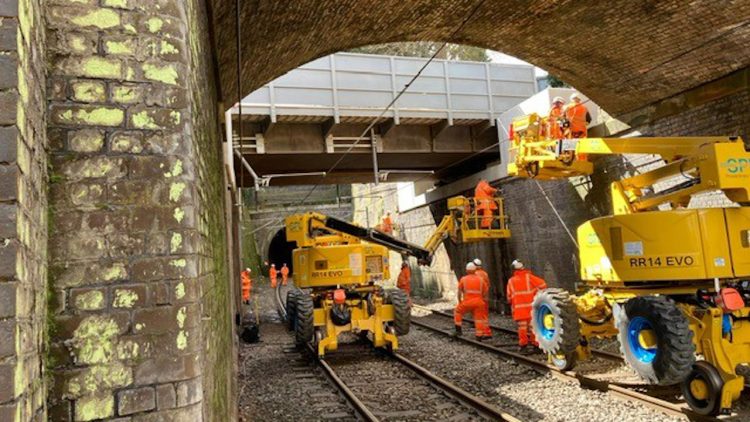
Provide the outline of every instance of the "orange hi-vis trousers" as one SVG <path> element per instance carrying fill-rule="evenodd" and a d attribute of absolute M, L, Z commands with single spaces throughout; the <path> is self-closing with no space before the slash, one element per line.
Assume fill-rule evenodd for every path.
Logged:
<path fill-rule="evenodd" d="M 530 340 L 534 346 L 538 346 L 534 333 L 530 326 L 531 324 L 531 320 L 517 320 L 518 328 L 518 332 L 519 346 L 527 346 Z"/>
<path fill-rule="evenodd" d="M 463 314 L 471 313 L 473 317 L 476 337 L 482 337 L 491 334 L 485 302 L 482 297 L 476 296 L 472 296 L 461 301 L 454 310 L 454 321 L 456 326 L 462 326 Z"/>

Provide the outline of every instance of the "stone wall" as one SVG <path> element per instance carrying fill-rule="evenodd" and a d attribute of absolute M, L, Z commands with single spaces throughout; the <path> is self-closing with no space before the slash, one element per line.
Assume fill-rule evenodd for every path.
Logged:
<path fill-rule="evenodd" d="M 0 2 L 0 115 L 0 353 L 0 421 L 42 420 L 46 418 L 46 379 L 44 346 L 48 334 L 45 329 L 47 290 L 47 170 L 45 114 L 45 70 L 44 51 L 45 37 L 42 11 L 37 2 L 29 0 L 10 0 Z"/>
<path fill-rule="evenodd" d="M 235 407 L 232 376 L 236 356 L 231 332 L 233 289 L 229 288 L 226 264 L 224 189 L 211 60 L 203 1 L 49 0 L 46 5 L 49 71 L 48 106 L 51 161 L 50 206 L 50 282 L 56 299 L 51 319 L 55 326 L 53 384 L 49 399 L 52 419 L 81 421 L 124 416 L 137 420 L 230 419 Z"/>

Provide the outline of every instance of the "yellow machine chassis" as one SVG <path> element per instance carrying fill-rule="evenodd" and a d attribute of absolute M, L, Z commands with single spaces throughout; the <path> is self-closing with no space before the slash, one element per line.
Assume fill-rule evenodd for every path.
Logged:
<path fill-rule="evenodd" d="M 590 356 L 587 339 L 594 337 L 604 338 L 619 335 L 614 316 L 619 305 L 637 297 L 671 296 L 688 321 L 697 352 L 719 373 L 723 384 L 720 394 L 719 411 L 730 409 L 744 387 L 744 378 L 736 372 L 737 366 L 750 364 L 750 306 L 729 312 L 715 302 L 722 289 L 750 278 L 750 184 L 750 152 L 739 137 L 662 137 L 551 139 L 545 136 L 548 118 L 531 113 L 513 121 L 508 174 L 516 177 L 552 180 L 591 175 L 595 169 L 591 157 L 630 154 L 654 154 L 660 156 L 665 165 L 613 182 L 610 186 L 613 215 L 588 221 L 578 228 L 578 238 L 581 278 L 592 290 L 571 298 L 578 316 L 581 340 L 574 357 L 584 359 Z M 718 191 L 742 207 L 702 209 L 688 209 L 691 198 L 701 192 Z M 652 329 L 641 329 L 636 338 L 628 337 L 646 350 L 655 348 L 657 338 Z M 690 378 L 689 391 L 696 400 L 709 393 L 709 386 L 699 378 Z M 541 330 L 554 328 L 555 318 L 545 313 Z M 724 317 L 733 322 L 730 329 L 723 331 Z M 667 189 L 655 189 L 662 181 L 672 186 Z M 697 298 L 699 290 L 707 292 L 708 299 Z M 671 210 L 664 210 L 663 204 L 671 206 Z M 571 350 L 564 350 L 566 360 Z M 563 301 L 565 296 L 554 296 Z M 573 346 L 566 341 L 565 348 Z"/>
<path fill-rule="evenodd" d="M 693 341 L 696 347 L 696 352 L 719 371 L 724 384 L 721 394 L 721 409 L 731 409 L 733 401 L 738 400 L 744 388 L 744 376 L 737 374 L 736 368 L 740 365 L 750 364 L 750 306 L 731 313 L 734 318 L 731 340 L 722 334 L 723 310 L 714 307 L 705 308 L 684 304 L 677 304 L 689 321 L 690 329 L 694 334 Z M 591 290 L 580 296 L 573 297 L 580 319 L 580 333 L 583 345 L 579 344 L 575 352 L 577 360 L 590 359 L 591 353 L 588 340 L 592 338 L 610 338 L 618 334 L 612 313 L 612 307 L 629 299 L 643 295 L 636 291 L 624 291 L 603 292 L 599 290 Z M 595 321 L 608 320 L 605 324 L 595 325 L 588 324 L 584 320 Z M 654 341 L 648 338 L 643 341 Z"/>
<path fill-rule="evenodd" d="M 382 297 L 376 297 L 373 301 L 375 309 L 371 316 L 369 313 L 367 300 L 361 299 L 347 300 L 346 304 L 351 312 L 351 321 L 348 325 L 339 326 L 334 324 L 330 316 L 334 303 L 331 299 L 321 300 L 322 306 L 314 309 L 314 325 L 316 329 L 315 340 L 318 356 L 323 357 L 327 351 L 335 351 L 338 347 L 338 337 L 341 333 L 350 332 L 355 334 L 366 333 L 371 333 L 373 346 L 380 348 L 385 347 L 395 351 L 398 347 L 398 339 L 395 334 L 386 330 L 386 323 L 394 321 L 394 309 L 393 305 L 383 303 Z"/>

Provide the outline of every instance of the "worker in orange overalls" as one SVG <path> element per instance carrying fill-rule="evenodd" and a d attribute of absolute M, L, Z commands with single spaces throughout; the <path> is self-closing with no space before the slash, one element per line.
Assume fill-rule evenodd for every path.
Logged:
<path fill-rule="evenodd" d="M 391 218 L 391 213 L 387 212 L 386 216 L 383 218 L 382 225 L 382 231 L 387 234 L 392 235 L 393 233 L 393 222 Z"/>
<path fill-rule="evenodd" d="M 482 340 L 487 337 L 485 333 L 489 330 L 488 323 L 488 316 L 485 311 L 485 303 L 484 298 L 487 294 L 488 285 L 484 283 L 482 278 L 475 273 L 476 267 L 473 262 L 469 262 L 466 266 L 467 274 L 460 279 L 458 286 L 458 298 L 459 302 L 454 311 L 455 335 L 458 336 L 462 335 L 462 324 L 463 314 L 468 313 L 472 313 L 474 321 L 475 331 L 475 335 L 478 340 Z"/>
<path fill-rule="evenodd" d="M 569 123 L 569 133 L 568 138 L 587 138 L 587 126 L 591 119 L 590 115 L 585 105 L 582 104 L 582 99 L 578 93 L 573 93 L 570 97 L 570 103 L 564 108 L 565 117 Z"/>
<path fill-rule="evenodd" d="M 474 273 L 482 278 L 487 287 L 486 294 L 484 298 L 485 306 L 485 313 L 489 318 L 489 299 L 490 301 L 489 293 L 491 284 L 490 283 L 490 279 L 488 273 L 484 270 L 482 266 L 482 262 L 479 258 L 475 258 L 473 261 L 477 269 Z M 492 335 L 491 329 L 488 324 L 484 333 L 483 333 L 485 337 L 491 337 Z"/>
<path fill-rule="evenodd" d="M 494 195 L 497 191 L 497 189 L 492 187 L 485 179 L 481 179 L 478 183 L 475 189 L 475 197 L 477 213 L 482 215 L 481 224 L 481 229 L 490 229 L 492 224 L 493 211 L 499 209 L 494 199 Z"/>
<path fill-rule="evenodd" d="M 251 276 L 251 272 L 250 268 L 246 268 L 245 270 L 241 272 L 241 284 L 242 300 L 244 304 L 249 304 L 252 283 Z"/>
<path fill-rule="evenodd" d="M 269 271 L 269 276 L 271 283 L 271 287 L 275 288 L 277 284 L 277 279 L 278 273 L 275 267 L 275 264 L 272 263 L 270 268 Z"/>
<path fill-rule="evenodd" d="M 401 269 L 397 279 L 397 287 L 405 292 L 409 298 L 409 301 L 411 301 L 410 296 L 411 287 L 410 285 L 411 273 L 410 268 L 407 262 L 403 261 L 401 265 Z"/>
<path fill-rule="evenodd" d="M 511 265 L 514 271 L 513 276 L 509 279 L 507 287 L 507 298 L 511 306 L 513 319 L 518 323 L 518 336 L 520 349 L 524 350 L 528 345 L 530 339 L 535 346 L 539 346 L 530 328 L 532 303 L 537 291 L 548 288 L 545 281 L 537 276 L 533 275 L 531 271 L 525 268 L 523 263 L 518 260 L 514 260 Z"/>
<path fill-rule="evenodd" d="M 282 285 L 286 286 L 288 281 L 289 268 L 288 268 L 286 263 L 284 263 L 280 271 L 282 279 Z"/>
<path fill-rule="evenodd" d="M 564 112 L 563 108 L 564 104 L 564 99 L 558 96 L 553 99 L 551 108 L 550 108 L 547 121 L 547 134 L 550 139 L 563 139 L 563 132 L 561 128 L 561 124 L 564 117 Z"/>

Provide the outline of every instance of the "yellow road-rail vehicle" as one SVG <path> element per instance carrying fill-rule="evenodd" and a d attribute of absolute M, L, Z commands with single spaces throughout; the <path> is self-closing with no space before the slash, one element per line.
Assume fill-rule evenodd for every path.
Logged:
<path fill-rule="evenodd" d="M 590 357 L 589 339 L 617 336 L 623 356 L 632 368 L 647 382 L 664 385 L 680 383 L 686 400 L 695 412 L 708 415 L 731 412 L 732 403 L 740 397 L 745 381 L 736 368 L 750 363 L 750 228 L 750 154 L 742 139 L 735 137 L 716 137 L 547 139 L 539 133 L 547 120 L 533 114 L 514 121 L 509 174 L 518 177 L 552 180 L 592 174 L 594 156 L 629 154 L 657 154 L 664 160 L 664 166 L 613 182 L 611 188 L 613 215 L 592 219 L 577 229 L 581 278 L 587 286 L 575 296 L 555 287 L 540 292 L 533 302 L 532 325 L 541 347 L 549 356 L 551 362 L 563 369 L 571 369 L 577 360 Z M 693 195 L 719 190 L 738 206 L 719 208 L 687 208 Z M 660 182 L 671 187 L 659 190 L 654 186 Z"/>
<path fill-rule="evenodd" d="M 389 249 L 416 258 L 420 265 L 428 265 L 441 242 L 446 238 L 465 243 L 493 239 L 508 238 L 510 234 L 501 198 L 492 198 L 497 206 L 490 228 L 481 228 L 481 219 L 473 199 L 460 196 L 448 199 L 449 214 L 445 216 L 424 246 L 414 244 L 377 230 L 363 227 L 340 219 L 313 212 L 288 216 L 285 221 L 287 241 L 296 243 L 293 258 L 296 287 L 288 292 L 286 306 L 289 329 L 294 330 L 297 344 L 313 342 L 321 358 L 326 352 L 337 350 L 339 334 L 347 332 L 369 337 L 375 347 L 398 349 L 398 336 L 407 334 L 410 326 L 410 302 L 405 293 L 398 289 L 385 290 L 379 283 L 390 278 L 388 261 Z"/>

